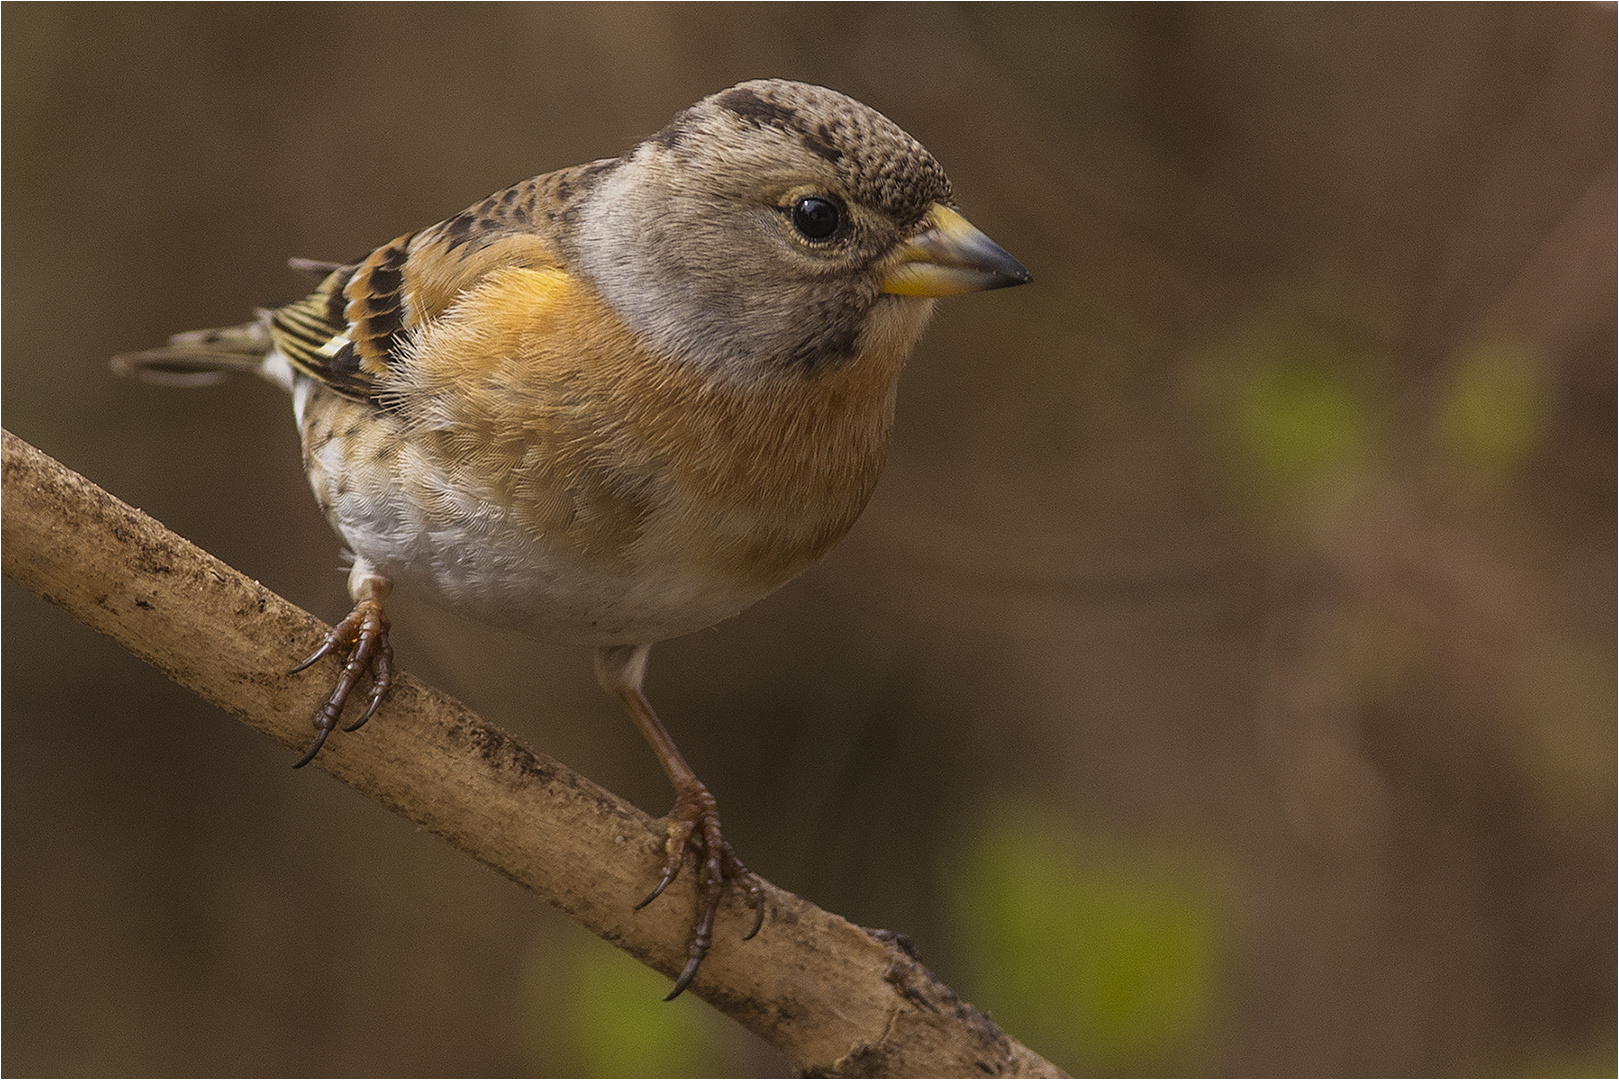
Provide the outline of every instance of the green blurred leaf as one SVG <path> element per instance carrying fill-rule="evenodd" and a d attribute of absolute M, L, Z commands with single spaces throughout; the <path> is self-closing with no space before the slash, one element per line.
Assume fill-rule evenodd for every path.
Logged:
<path fill-rule="evenodd" d="M 701 1001 L 683 996 L 673 1002 L 663 1002 L 670 981 L 617 950 L 604 945 L 581 951 L 574 972 L 575 983 L 570 1015 L 575 1057 L 586 1075 L 605 1077 L 640 1076 L 712 1076 L 719 1071 Z"/>
<path fill-rule="evenodd" d="M 1482 479 L 1496 482 L 1515 472 L 1540 445 L 1546 428 L 1551 400 L 1545 372 L 1532 351 L 1520 343 L 1497 339 L 1476 344 L 1459 356 L 1447 382 L 1435 422 L 1435 437 L 1441 451 Z"/>
<path fill-rule="evenodd" d="M 529 964 L 527 1037 L 533 1074 L 599 1077 L 640 1076 L 706 1076 L 731 1074 L 736 1068 L 733 1040 L 720 1016 L 690 994 L 664 1003 L 671 982 L 613 947 L 586 934 L 536 941 Z"/>
<path fill-rule="evenodd" d="M 1064 833 L 1060 821 L 1025 813 L 989 819 L 971 839 L 952 889 L 952 908 L 968 962 L 973 995 L 1018 1037 L 1069 1068 L 1087 1068 L 1116 1073 L 1160 1070 L 1182 1059 L 1209 1012 L 1217 920 L 1212 896 L 1191 871 L 1167 868 L 1158 853 L 1103 852 Z"/>
<path fill-rule="evenodd" d="M 1307 352 L 1264 357 L 1241 389 L 1235 421 L 1241 444 L 1253 464 L 1271 479 L 1290 485 L 1314 480 L 1326 470 L 1344 461 L 1362 442 L 1367 424 L 1365 409 L 1343 372 Z"/>
<path fill-rule="evenodd" d="M 1375 468 L 1386 438 L 1372 405 L 1385 367 L 1372 350 L 1352 345 L 1350 334 L 1334 330 L 1331 320 L 1292 313 L 1261 312 L 1230 327 L 1205 350 L 1188 358 L 1186 387 L 1206 419 L 1211 448 L 1232 483 L 1267 514 L 1279 514 L 1282 521 L 1315 519 L 1348 506 Z"/>

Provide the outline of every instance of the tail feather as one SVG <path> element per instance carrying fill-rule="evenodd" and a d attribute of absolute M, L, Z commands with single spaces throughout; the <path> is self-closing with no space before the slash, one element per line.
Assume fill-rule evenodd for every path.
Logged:
<path fill-rule="evenodd" d="M 186 332 L 172 337 L 167 346 L 113 357 L 110 365 L 116 373 L 155 383 L 174 386 L 196 386 L 211 385 L 238 373 L 261 374 L 264 360 L 274 347 L 267 327 L 261 320 L 239 326 Z"/>

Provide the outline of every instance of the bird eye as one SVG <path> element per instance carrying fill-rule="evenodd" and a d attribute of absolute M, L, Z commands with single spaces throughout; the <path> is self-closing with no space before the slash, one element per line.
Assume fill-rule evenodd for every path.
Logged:
<path fill-rule="evenodd" d="M 793 227 L 805 238 L 814 241 L 823 241 L 831 237 L 840 227 L 842 214 L 839 207 L 828 199 L 812 196 L 806 196 L 799 199 L 793 204 L 790 214 Z"/>

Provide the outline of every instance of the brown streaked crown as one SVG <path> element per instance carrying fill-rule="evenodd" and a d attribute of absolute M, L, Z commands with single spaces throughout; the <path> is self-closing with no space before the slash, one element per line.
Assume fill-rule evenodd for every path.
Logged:
<path fill-rule="evenodd" d="M 816 85 L 777 79 L 748 81 L 706 98 L 679 114 L 651 140 L 673 151 L 690 132 L 701 128 L 700 117 L 713 110 L 724 110 L 752 126 L 773 128 L 796 137 L 804 148 L 831 163 L 852 197 L 886 212 L 902 227 L 916 223 L 934 202 L 953 203 L 951 185 L 942 167 L 920 142 L 881 113 L 841 93 Z"/>

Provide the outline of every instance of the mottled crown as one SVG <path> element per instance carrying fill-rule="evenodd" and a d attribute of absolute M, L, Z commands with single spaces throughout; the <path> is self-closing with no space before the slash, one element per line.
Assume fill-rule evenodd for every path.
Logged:
<path fill-rule="evenodd" d="M 786 80 L 770 79 L 745 82 L 704 99 L 675 117 L 652 141 L 673 150 L 716 109 L 730 114 L 742 123 L 761 128 L 771 128 L 797 139 L 805 149 L 833 164 L 852 197 L 884 210 L 903 226 L 919 220 L 934 202 L 953 202 L 950 184 L 940 164 L 914 137 L 877 111 L 841 93 L 820 86 Z"/>

